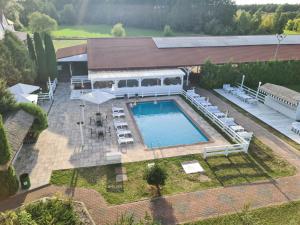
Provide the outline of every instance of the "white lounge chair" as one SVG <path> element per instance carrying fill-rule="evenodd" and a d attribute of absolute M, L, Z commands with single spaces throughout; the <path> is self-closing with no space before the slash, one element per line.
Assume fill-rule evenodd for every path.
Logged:
<path fill-rule="evenodd" d="M 112 114 L 113 118 L 118 118 L 125 117 L 125 113 L 123 112 L 113 112 Z"/>
<path fill-rule="evenodd" d="M 232 117 L 228 118 L 220 118 L 221 121 L 227 126 L 233 126 L 238 125 L 234 122 L 234 118 L 230 118 Z"/>
<path fill-rule="evenodd" d="M 236 132 L 244 132 L 245 130 L 243 129 L 245 128 L 239 125 L 234 125 L 229 127 L 234 130 Z"/>
<path fill-rule="evenodd" d="M 225 118 L 226 116 L 227 115 L 222 112 L 214 112 L 213 114 L 218 118 Z"/>
<path fill-rule="evenodd" d="M 119 145 L 124 144 L 134 143 L 134 139 L 130 137 L 119 137 L 118 140 Z"/>
<path fill-rule="evenodd" d="M 253 133 L 252 132 L 248 132 L 245 131 L 241 132 L 237 132 L 238 135 L 247 140 L 251 140 L 251 139 L 253 135 Z"/>
<path fill-rule="evenodd" d="M 248 99 L 247 102 L 247 103 L 252 104 L 254 105 L 258 103 L 258 100 L 254 98 L 250 98 L 252 99 Z"/>
<path fill-rule="evenodd" d="M 112 113 L 124 113 L 124 108 L 120 107 L 114 107 L 113 105 L 112 109 Z"/>
<path fill-rule="evenodd" d="M 127 122 L 114 120 L 114 125 L 115 129 L 121 129 L 128 128 L 128 123 Z"/>
<path fill-rule="evenodd" d="M 300 134 L 300 122 L 293 122 L 292 124 L 292 128 L 291 129 L 294 133 L 299 134 Z"/>
<path fill-rule="evenodd" d="M 229 93 L 235 90 L 234 89 L 234 88 L 229 85 L 231 84 L 223 84 L 223 90 L 228 93 Z"/>
<path fill-rule="evenodd" d="M 131 131 L 127 129 L 117 129 L 117 133 L 116 131 L 118 137 L 126 137 L 131 136 Z"/>

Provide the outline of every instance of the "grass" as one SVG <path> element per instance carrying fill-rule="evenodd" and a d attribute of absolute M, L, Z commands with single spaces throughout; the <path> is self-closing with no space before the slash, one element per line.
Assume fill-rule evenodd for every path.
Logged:
<path fill-rule="evenodd" d="M 107 37 L 112 37 L 111 33 L 112 25 L 107 25 L 101 24 L 103 25 L 89 25 L 67 26 L 61 26 L 56 30 L 52 32 L 53 37 L 58 38 L 63 38 L 61 37 L 68 38 L 80 38 L 78 37 L 85 38 Z M 126 35 L 130 37 L 135 36 L 163 36 L 163 30 L 145 29 L 129 27 L 125 27 L 126 33 Z M 189 33 L 176 33 L 176 32 L 173 34 L 177 36 L 182 35 L 189 35 Z"/>
<path fill-rule="evenodd" d="M 55 50 L 59 50 L 57 49 L 68 47 L 77 45 L 86 43 L 86 40 L 53 40 L 53 45 L 54 43 Z"/>
<path fill-rule="evenodd" d="M 162 190 L 162 195 L 169 195 L 184 192 L 190 192 L 217 187 L 248 183 L 260 180 L 272 179 L 277 177 L 293 175 L 296 169 L 290 165 L 285 161 L 275 156 L 270 149 L 255 139 L 250 148 L 250 154 L 233 154 L 228 157 L 221 156 L 217 157 L 211 157 L 205 160 L 199 154 L 172 158 L 158 159 L 156 162 L 166 169 L 169 176 L 165 185 Z M 53 171 L 51 178 L 51 183 L 57 185 L 62 185 L 72 187 L 81 187 L 93 189 L 99 192 L 106 200 L 109 204 L 118 204 L 146 199 L 153 197 L 155 192 L 146 182 L 143 178 L 144 171 L 150 161 L 141 161 L 143 162 L 127 163 L 122 165 L 127 171 L 128 181 L 123 183 L 116 183 L 114 169 L 121 164 L 64 170 Z M 185 174 L 180 163 L 189 160 L 198 160 L 206 172 L 206 174 L 211 180 L 206 182 L 200 181 L 200 174 Z"/>
<path fill-rule="evenodd" d="M 283 140 L 285 142 L 292 146 L 296 149 L 300 151 L 300 144 L 297 143 L 291 139 L 286 136 L 282 134 L 276 130 L 252 115 L 248 112 L 244 110 L 216 92 L 214 91 L 212 91 L 212 93 L 234 108 L 239 112 L 243 114 L 254 121 L 258 124 L 266 129 L 271 133 Z M 298 84 L 293 87 L 295 88 L 299 88 Z M 288 87 L 291 88 L 291 87 L 292 86 Z"/>
<path fill-rule="evenodd" d="M 300 32 L 287 30 L 284 30 L 284 33 L 288 35 L 291 35 L 300 34 Z"/>
<path fill-rule="evenodd" d="M 208 219 L 193 223 L 185 224 L 186 225 L 216 225 L 214 224 L 223 225 L 271 225 L 295 225 L 300 224 L 300 201 L 296 201 L 298 202 L 293 202 L 277 206 L 267 207 L 262 208 L 249 211 L 245 209 L 243 212 L 230 215 L 220 216 L 216 218 Z"/>

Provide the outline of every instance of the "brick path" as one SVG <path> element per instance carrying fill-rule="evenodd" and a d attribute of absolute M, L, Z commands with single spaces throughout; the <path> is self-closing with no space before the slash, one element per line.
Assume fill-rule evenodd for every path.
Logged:
<path fill-rule="evenodd" d="M 96 191 L 81 188 L 71 189 L 49 185 L 34 191 L 21 194 L 0 202 L 0 210 L 12 209 L 20 205 L 45 196 L 50 196 L 56 193 L 61 193 L 72 197 L 76 200 L 84 202 L 91 215 L 97 224 L 103 224 L 112 223 L 118 216 L 126 212 L 133 213 L 138 217 L 143 217 L 146 211 L 151 215 L 160 220 L 165 224 L 173 224 L 197 220 L 227 213 L 233 213 L 242 209 L 245 204 L 249 204 L 254 208 L 283 203 L 296 200 L 300 200 L 300 175 L 299 172 L 296 176 L 249 184 L 222 188 L 218 188 L 207 190 L 180 194 L 126 204 L 115 206 L 111 206 L 107 205 L 103 198 Z M 201 95 L 210 96 L 210 101 L 217 105 L 224 110 L 228 109 L 231 115 L 242 125 L 247 129 L 252 132 L 264 143 L 268 145 L 273 149 L 275 153 L 283 157 L 299 169 L 300 167 L 300 161 L 299 152 L 275 136 L 222 101 L 211 93 L 204 90 L 200 90 Z"/>

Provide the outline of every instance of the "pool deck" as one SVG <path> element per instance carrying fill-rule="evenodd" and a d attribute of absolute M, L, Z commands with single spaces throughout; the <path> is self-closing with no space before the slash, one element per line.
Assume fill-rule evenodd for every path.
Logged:
<path fill-rule="evenodd" d="M 231 94 L 227 93 L 222 89 L 215 89 L 216 92 L 244 110 L 248 112 L 263 122 L 267 124 L 282 134 L 286 136 L 297 143 L 300 144 L 300 136 L 295 133 L 291 130 L 292 124 L 294 120 L 261 103 L 259 103 L 256 105 L 249 104 L 242 101 L 235 96 Z"/>
<path fill-rule="evenodd" d="M 115 99 L 105 103 L 100 106 L 101 113 L 108 116 L 107 121 L 105 124 L 106 128 L 111 127 L 111 135 L 107 134 L 102 138 L 92 137 L 90 133 L 89 127 L 94 125 L 89 125 L 89 117 L 94 115 L 99 110 L 98 106 L 94 104 L 86 103 L 85 112 L 84 140 L 85 144 L 83 148 L 81 146 L 80 129 L 76 123 L 82 119 L 80 104 L 83 103 L 79 100 L 70 100 L 70 89 L 68 84 L 59 83 L 55 95 L 55 99 L 49 112 L 48 119 L 49 127 L 41 133 L 39 139 L 34 145 L 24 145 L 14 163 L 17 175 L 24 173 L 29 173 L 31 181 L 31 189 L 35 188 L 48 184 L 53 170 L 96 166 L 116 163 L 106 160 L 106 153 L 121 153 L 121 162 L 123 163 L 157 159 L 158 158 L 172 157 L 193 154 L 203 153 L 204 147 L 225 145 L 230 143 L 225 138 L 212 127 L 200 116 L 179 96 L 175 96 L 152 98 L 140 98 L 139 101 L 148 100 L 174 99 L 195 122 L 200 125 L 200 128 L 210 140 L 210 142 L 193 145 L 181 146 L 148 150 L 143 143 L 138 130 L 126 105 L 134 100 Z M 134 139 L 134 144 L 130 144 L 122 146 L 118 145 L 115 131 L 113 127 L 113 121 L 111 113 L 111 105 L 123 107 L 126 115 L 125 120 L 128 124 Z"/>

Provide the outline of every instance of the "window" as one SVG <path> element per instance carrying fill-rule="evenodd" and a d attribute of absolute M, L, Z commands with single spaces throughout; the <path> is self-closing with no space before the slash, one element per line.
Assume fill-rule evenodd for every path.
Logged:
<path fill-rule="evenodd" d="M 112 85 L 115 83 L 112 81 L 96 81 L 94 84 L 94 88 L 97 89 L 108 88 L 112 88 Z"/>
<path fill-rule="evenodd" d="M 118 88 L 131 87 L 138 87 L 139 85 L 139 84 L 138 80 L 132 79 L 128 79 L 130 80 L 120 80 L 118 83 Z"/>
<path fill-rule="evenodd" d="M 168 85 L 166 86 L 171 85 L 180 85 L 181 83 L 181 78 L 179 77 L 175 77 L 173 78 L 165 78 L 164 81 L 164 85 Z"/>
<path fill-rule="evenodd" d="M 147 86 L 145 87 L 150 86 L 160 86 L 161 84 L 161 80 L 158 78 L 152 78 L 150 79 L 143 79 L 141 85 L 142 86 Z"/>

